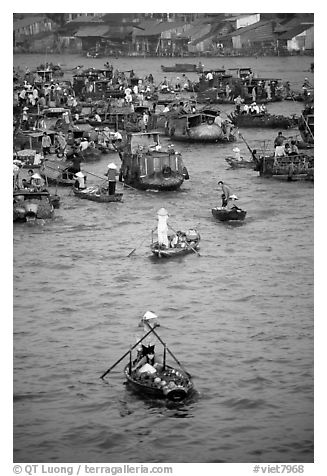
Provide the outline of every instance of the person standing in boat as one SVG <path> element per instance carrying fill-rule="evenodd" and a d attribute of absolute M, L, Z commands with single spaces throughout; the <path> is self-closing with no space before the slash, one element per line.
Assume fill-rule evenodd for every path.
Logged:
<path fill-rule="evenodd" d="M 164 247 L 168 248 L 169 246 L 168 233 L 168 218 L 169 216 L 167 210 L 164 208 L 160 208 L 157 213 L 158 222 L 157 227 L 158 239 L 158 243 L 160 247 Z"/>
<path fill-rule="evenodd" d="M 230 188 L 222 181 L 218 181 L 218 186 L 222 187 L 221 188 L 222 194 L 221 193 L 222 205 L 220 205 L 224 208 L 226 208 L 228 204 L 231 194 Z"/>
<path fill-rule="evenodd" d="M 109 163 L 111 164 L 108 164 L 108 170 L 105 174 L 108 178 L 108 193 L 109 195 L 113 195 L 115 194 L 116 184 L 117 166 L 113 163 Z"/>
<path fill-rule="evenodd" d="M 47 156 L 45 155 L 50 154 L 50 149 L 51 145 L 52 145 L 50 136 L 45 132 L 44 131 L 42 138 L 42 151 L 44 156 Z"/>

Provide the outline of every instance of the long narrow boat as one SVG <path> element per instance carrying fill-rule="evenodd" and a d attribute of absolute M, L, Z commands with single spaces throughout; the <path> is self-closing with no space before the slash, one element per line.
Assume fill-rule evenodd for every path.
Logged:
<path fill-rule="evenodd" d="M 88 187 L 85 189 L 78 189 L 75 187 L 73 187 L 73 193 L 77 196 L 82 199 L 86 199 L 92 201 L 104 203 L 113 202 L 121 202 L 123 197 L 123 193 L 116 193 L 110 196 L 108 193 L 104 193 L 102 189 L 98 187 Z"/>
<path fill-rule="evenodd" d="M 233 157 L 226 157 L 225 160 L 228 164 L 231 167 L 235 169 L 238 168 L 247 168 L 254 169 L 254 168 L 256 164 L 254 161 L 245 160 L 245 159 L 238 160 Z"/>
<path fill-rule="evenodd" d="M 266 128 L 274 128 L 287 129 L 295 125 L 296 122 L 294 118 L 289 118 L 282 115 L 273 115 L 268 113 L 250 114 L 239 114 L 233 113 L 228 116 L 236 127 L 243 127 L 247 128 L 251 127 Z"/>
<path fill-rule="evenodd" d="M 242 221 L 244 220 L 247 213 L 246 211 L 234 206 L 230 209 L 224 208 L 225 207 L 220 207 L 212 208 L 212 215 L 220 221 L 238 221 L 236 220 Z"/>
<path fill-rule="evenodd" d="M 161 68 L 163 72 L 193 72 L 200 73 L 202 72 L 204 68 L 202 64 L 201 65 L 186 63 L 180 63 L 182 64 L 177 64 L 170 66 L 161 65 Z"/>
<path fill-rule="evenodd" d="M 273 155 L 260 157 L 259 161 L 255 168 L 255 170 L 259 172 L 260 176 L 268 178 L 276 178 L 280 180 L 295 181 L 301 180 L 314 181 L 314 157 L 306 154 L 299 154 L 297 155 L 292 155 L 280 157 L 274 157 Z"/>
<path fill-rule="evenodd" d="M 178 231 L 176 235 L 169 236 L 169 240 L 170 244 L 168 248 L 162 245 L 159 245 L 158 241 L 152 242 L 150 246 L 151 251 L 156 257 L 161 258 L 170 258 L 179 256 L 184 255 L 190 253 L 198 254 L 199 245 L 201 237 L 198 231 L 194 229 L 191 229 L 184 233 L 179 231 Z M 176 243 L 175 245 L 174 240 Z"/>

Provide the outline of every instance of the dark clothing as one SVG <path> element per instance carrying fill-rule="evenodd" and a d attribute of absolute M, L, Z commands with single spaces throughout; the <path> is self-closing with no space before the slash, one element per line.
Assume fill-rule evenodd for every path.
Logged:
<path fill-rule="evenodd" d="M 109 181 L 109 190 L 108 188 L 109 195 L 113 195 L 115 194 L 116 184 L 116 180 L 115 182 L 111 181 Z"/>
<path fill-rule="evenodd" d="M 278 146 L 282 146 L 284 142 L 286 139 L 283 135 L 279 136 L 281 135 L 277 136 L 274 142 L 274 147 Z"/>

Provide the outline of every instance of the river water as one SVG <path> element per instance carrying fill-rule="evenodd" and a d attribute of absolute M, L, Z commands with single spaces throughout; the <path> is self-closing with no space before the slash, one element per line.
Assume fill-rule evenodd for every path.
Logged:
<path fill-rule="evenodd" d="M 179 191 L 167 193 L 142 192 L 124 188 L 124 203 L 94 203 L 74 197 L 68 188 L 60 188 L 61 208 L 55 211 L 55 219 L 33 226 L 14 224 L 14 462 L 171 462 L 176 463 L 313 462 L 313 258 L 314 190 L 312 182 L 282 182 L 258 177 L 255 171 L 227 169 L 224 158 L 231 154 L 233 145 L 174 144 L 182 154 L 190 175 Z M 134 344 L 140 318 L 149 309 L 159 316 L 160 336 L 192 375 L 197 394 L 188 404 L 175 406 L 135 396 L 124 384 L 123 363 L 110 373 L 105 383 L 98 377 Z M 175 229 L 197 227 L 201 234 L 200 256 L 192 254 L 176 260 L 154 261 L 150 256 L 151 229 L 156 225 L 156 211 L 164 206 L 170 214 L 169 224 Z M 311 57 L 268 58 L 201 58 L 206 65 L 231 67 L 249 65 L 260 74 L 300 83 L 306 75 L 313 83 L 313 75 L 308 73 Z M 239 205 L 248 211 L 246 220 L 238 226 L 216 222 L 211 214 L 211 208 L 221 203 L 216 183 L 220 179 L 226 181 L 239 198 Z M 112 62 L 119 69 L 132 69 L 141 76 L 152 72 L 155 80 L 164 77 L 159 65 L 175 63 L 174 59 L 120 58 Z M 106 60 L 94 60 L 73 55 L 54 55 L 47 60 L 67 65 L 102 66 Z M 277 131 L 250 129 L 241 131 L 253 147 L 263 140 L 271 144 Z M 109 161 L 120 162 L 115 155 L 104 155 L 98 163 L 84 164 L 84 169 L 102 176 Z M 34 67 L 45 61 L 42 55 L 15 55 L 14 65 Z M 288 114 L 301 112 L 301 103 L 284 102 L 271 105 L 269 111 Z M 237 144 L 244 156 L 248 152 L 240 139 Z M 100 183 L 95 177 L 88 175 L 88 184 Z M 284 135 L 298 134 L 295 128 Z"/>

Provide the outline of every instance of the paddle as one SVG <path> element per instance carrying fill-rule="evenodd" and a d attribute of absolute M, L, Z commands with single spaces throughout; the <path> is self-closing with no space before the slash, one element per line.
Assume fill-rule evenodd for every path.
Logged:
<path fill-rule="evenodd" d="M 82 170 L 86 173 L 94 176 L 101 179 L 102 180 L 107 180 L 105 179 L 104 179 L 98 175 L 90 172 L 84 169 Z M 134 190 L 138 190 L 133 187 L 129 185 L 127 185 L 124 181 L 123 183 L 123 187 L 127 187 L 132 189 Z"/>
<path fill-rule="evenodd" d="M 130 257 L 136 250 L 136 249 L 142 245 L 146 238 L 146 237 L 142 239 L 141 243 L 130 252 L 127 256 L 128 257 Z"/>
<path fill-rule="evenodd" d="M 185 241 L 186 246 L 196 253 L 199 255 L 197 256 L 201 256 L 199 252 L 193 247 L 186 242 L 188 241 Z M 168 225 L 175 234 L 177 234 L 177 232 L 169 225 Z"/>
<path fill-rule="evenodd" d="M 179 361 L 174 355 L 156 332 L 152 326 L 150 325 L 148 321 L 145 321 L 146 325 L 150 328 L 153 333 L 161 343 L 166 349 L 171 356 L 185 373 L 191 378 L 191 374 L 188 372 L 186 370 Z"/>
<path fill-rule="evenodd" d="M 152 332 L 154 332 L 154 329 L 150 326 L 151 328 L 142 338 L 131 347 L 128 351 L 105 372 L 102 374 L 100 378 L 102 379 L 119 363 L 136 347 Z"/>

